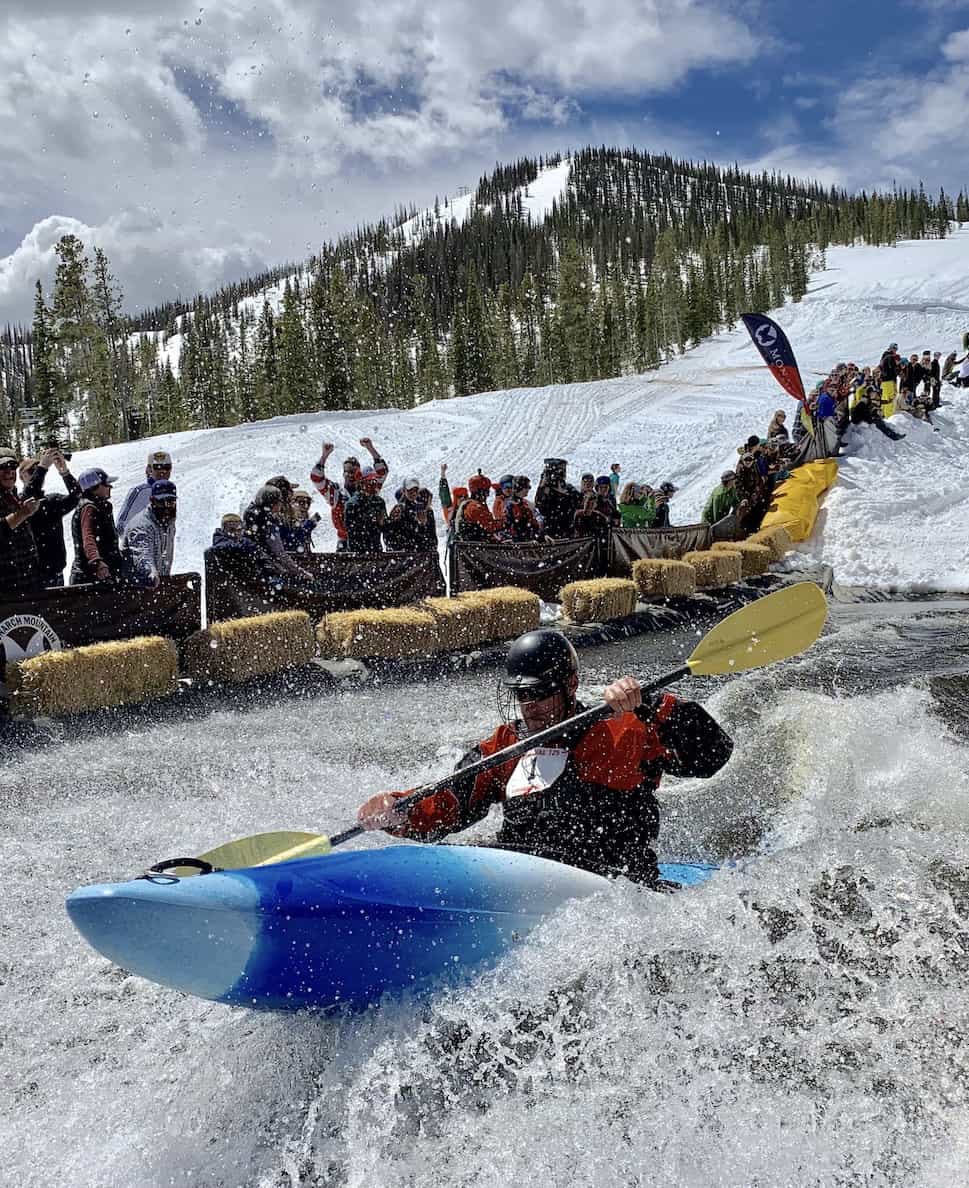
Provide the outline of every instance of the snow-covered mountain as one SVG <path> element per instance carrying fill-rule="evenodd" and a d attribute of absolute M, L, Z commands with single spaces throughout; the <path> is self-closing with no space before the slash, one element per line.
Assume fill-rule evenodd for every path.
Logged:
<path fill-rule="evenodd" d="M 190 432 L 76 454 L 73 470 L 97 463 L 118 476 L 117 501 L 142 475 L 147 451 L 161 446 L 172 451 L 181 499 L 176 568 L 197 570 L 221 513 L 240 510 L 265 478 L 283 472 L 306 487 L 322 441 L 335 441 L 334 476 L 344 455 L 361 453 L 359 438 L 371 436 L 391 466 L 386 494 L 392 498 L 395 482 L 413 472 L 435 492 L 442 461 L 454 486 L 481 467 L 493 477 L 505 472 L 527 473 L 536 481 L 545 455 L 568 457 L 573 478 L 586 469 L 601 473 L 618 460 L 626 477 L 657 483 L 668 478 L 680 488 L 672 506 L 674 523 L 695 521 L 721 470 L 736 463 L 736 447 L 751 432 L 764 433 L 774 409 L 793 406 L 760 362 L 742 327 L 716 336 L 654 372 L 607 381 L 493 392 L 429 403 L 407 411 L 386 410 L 300 415 L 223 429 Z M 907 437 L 895 445 L 870 428 L 854 429 L 837 487 L 830 494 L 815 537 L 801 548 L 812 558 L 833 565 L 839 581 L 882 587 L 969 590 L 969 394 L 946 387 L 936 431 L 907 417 L 896 418 Z M 807 384 L 841 359 L 874 364 L 889 341 L 898 341 L 903 351 L 956 349 L 969 323 L 969 229 L 956 229 L 949 239 L 906 242 L 894 247 L 831 248 L 826 272 L 815 274 L 807 297 L 772 313 L 788 331 Z M 316 500 L 324 519 L 317 533 L 317 548 L 331 549 L 335 540 L 323 500 Z"/>

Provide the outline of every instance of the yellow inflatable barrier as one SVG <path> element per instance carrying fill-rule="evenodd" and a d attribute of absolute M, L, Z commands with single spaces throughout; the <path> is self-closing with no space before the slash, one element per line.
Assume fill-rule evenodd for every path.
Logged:
<path fill-rule="evenodd" d="M 838 474 L 838 463 L 830 458 L 807 463 L 794 470 L 775 492 L 770 509 L 763 519 L 760 530 L 777 526 L 785 527 L 793 542 L 805 541 L 812 533 L 819 508 L 820 497 L 836 482 Z"/>

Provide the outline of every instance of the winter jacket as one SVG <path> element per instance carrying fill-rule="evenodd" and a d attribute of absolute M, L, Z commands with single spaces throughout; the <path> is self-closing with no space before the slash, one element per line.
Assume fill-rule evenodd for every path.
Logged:
<path fill-rule="evenodd" d="M 739 498 L 735 482 L 727 485 L 719 484 L 713 489 L 707 501 L 702 514 L 702 522 L 709 524 L 714 524 L 737 509 Z"/>
<path fill-rule="evenodd" d="M 528 500 L 519 495 L 514 495 L 505 500 L 504 521 L 506 531 L 511 540 L 518 542 L 527 542 L 534 541 L 540 538 L 542 534 L 542 529 L 534 510 Z"/>
<path fill-rule="evenodd" d="M 656 515 L 656 506 L 655 499 L 651 496 L 646 496 L 637 503 L 622 503 L 618 505 L 622 529 L 647 529 L 653 526 Z"/>
<path fill-rule="evenodd" d="M 63 519 L 78 507 L 82 494 L 76 479 L 68 470 L 61 475 L 67 494 L 54 493 L 43 495 L 43 487 L 48 472 L 46 467 L 38 465 L 24 491 L 24 498 L 34 497 L 40 500 L 40 506 L 29 521 L 36 545 L 41 582 L 44 586 L 62 584 L 67 558 Z"/>
<path fill-rule="evenodd" d="M 584 504 L 576 511 L 574 519 L 574 535 L 589 535 L 601 538 L 607 538 L 611 527 L 620 524 L 620 515 L 613 505 L 611 499 L 606 496 L 597 496 L 589 512 L 584 509 Z"/>
<path fill-rule="evenodd" d="M 331 519 L 339 541 L 345 546 L 347 539 L 347 530 L 345 520 L 347 504 L 357 490 L 356 483 L 349 483 L 342 487 L 325 475 L 325 460 L 321 457 L 311 471 L 310 480 L 331 507 Z M 389 471 L 388 465 L 382 457 L 375 455 L 372 460 L 373 469 L 383 483 Z"/>
<path fill-rule="evenodd" d="M 41 574 L 39 568 L 37 550 L 29 518 L 15 528 L 10 528 L 5 521 L 7 516 L 20 510 L 24 501 L 16 492 L 4 490 L 0 492 L 0 601 L 32 594 L 41 587 Z"/>
<path fill-rule="evenodd" d="M 383 551 L 382 533 L 387 519 L 386 505 L 383 497 L 377 494 L 366 494 L 361 490 L 352 495 L 345 505 L 344 518 L 346 533 L 346 547 L 348 551 L 363 553 L 377 553 Z"/>
<path fill-rule="evenodd" d="M 122 544 L 122 551 L 130 567 L 131 573 L 137 581 L 153 585 L 158 578 L 171 576 L 176 530 L 176 520 L 162 521 L 149 504 L 147 508 L 129 520 Z"/>
<path fill-rule="evenodd" d="M 110 500 L 90 495 L 83 495 L 72 519 L 72 535 L 75 553 L 69 581 L 73 585 L 120 578 L 122 572 L 123 561 L 113 515 L 113 508 Z"/>
<path fill-rule="evenodd" d="M 887 382 L 894 382 L 898 379 L 899 369 L 898 360 L 894 351 L 888 350 L 882 354 L 879 366 L 881 380 Z"/>
<path fill-rule="evenodd" d="M 470 498 L 461 504 L 453 518 L 455 536 L 461 540 L 486 541 L 494 542 L 503 532 L 503 525 L 495 519 L 485 503 Z"/>
<path fill-rule="evenodd" d="M 662 529 L 670 527 L 670 518 L 669 499 L 661 497 L 656 501 L 656 514 L 653 526 L 656 529 Z"/>
<path fill-rule="evenodd" d="M 574 535 L 574 517 L 581 505 L 582 498 L 578 490 L 569 484 L 565 484 L 562 488 L 552 486 L 545 482 L 541 482 L 536 493 L 536 507 L 543 519 L 547 535 L 554 538 L 568 538 Z"/>
<path fill-rule="evenodd" d="M 388 550 L 414 553 L 428 551 L 429 534 L 428 529 L 434 534 L 430 547 L 436 547 L 436 534 L 433 524 L 433 515 L 428 508 L 422 524 L 418 514 L 420 508 L 403 497 L 389 513 L 383 531 L 385 544 Z"/>
<path fill-rule="evenodd" d="M 280 523 L 280 537 L 285 551 L 289 553 L 305 554 L 313 552 L 312 541 L 312 534 L 319 522 L 319 515 L 302 520 L 298 523 Z"/>
<path fill-rule="evenodd" d="M 303 577 L 307 576 L 294 560 L 286 552 L 281 539 L 279 522 L 268 504 L 260 504 L 258 493 L 256 499 L 244 510 L 243 519 L 246 535 L 261 549 L 265 559 L 278 574 L 290 577 Z"/>
<path fill-rule="evenodd" d="M 827 391 L 822 391 L 819 395 L 817 402 L 815 413 L 818 420 L 822 420 L 836 415 L 836 402 L 833 396 Z"/>
<path fill-rule="evenodd" d="M 152 487 L 157 480 L 153 477 L 148 477 L 145 481 L 130 489 L 127 494 L 117 517 L 117 529 L 119 538 L 123 539 L 127 527 L 131 520 L 147 508 L 149 504 Z"/>
<path fill-rule="evenodd" d="M 700 705 L 664 693 L 636 712 L 603 721 L 542 750 L 552 763 L 546 786 L 535 786 L 536 759 L 531 753 L 475 777 L 462 776 L 461 769 L 518 741 L 523 736 L 524 724 L 502 725 L 461 760 L 450 788 L 413 805 L 397 835 L 431 842 L 483 820 L 493 803 L 503 805 L 503 822 L 497 842 L 522 851 L 547 854 L 572 865 L 604 873 L 622 872 L 639 881 L 656 884 L 658 871 L 652 844 L 658 835 L 659 809 L 655 795 L 663 774 L 704 778 L 714 775 L 729 759 L 733 746 L 729 737 Z"/>

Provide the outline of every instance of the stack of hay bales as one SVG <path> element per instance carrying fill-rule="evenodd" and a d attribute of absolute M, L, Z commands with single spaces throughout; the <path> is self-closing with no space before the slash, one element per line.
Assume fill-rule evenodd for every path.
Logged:
<path fill-rule="evenodd" d="M 458 598 L 437 597 L 425 599 L 420 605 L 420 609 L 428 611 L 434 618 L 437 640 L 437 649 L 441 651 L 462 651 L 474 647 L 484 639 L 490 627 L 490 608 L 465 601 Z"/>
<path fill-rule="evenodd" d="M 712 550 L 687 552 L 682 560 L 691 565 L 696 573 L 696 587 L 700 589 L 721 587 L 740 580 L 741 576 L 741 559 L 739 554 Z"/>
<path fill-rule="evenodd" d="M 768 548 L 770 552 L 770 558 L 772 562 L 780 561 L 792 547 L 793 543 L 790 535 L 786 528 L 780 525 L 764 528 L 747 538 L 747 543 L 761 545 Z"/>
<path fill-rule="evenodd" d="M 560 590 L 560 600 L 564 617 L 575 623 L 600 623 L 632 614 L 637 600 L 636 582 L 626 579 L 604 578 L 569 583 Z"/>
<path fill-rule="evenodd" d="M 142 637 L 129 640 L 105 642 L 62 651 L 50 652 L 6 667 L 6 682 L 11 695 L 8 703 L 11 713 L 18 715 L 43 716 L 78 713 L 135 703 L 172 694 L 177 689 L 178 669 L 177 649 L 172 641 L 158 637 Z"/>
<path fill-rule="evenodd" d="M 537 628 L 540 622 L 540 601 L 537 595 L 516 587 L 499 587 L 492 589 L 475 591 L 459 594 L 457 600 L 477 608 L 483 617 L 487 616 L 486 634 L 481 642 L 503 641 Z"/>
<path fill-rule="evenodd" d="M 438 634 L 437 621 L 430 611 L 415 606 L 380 610 L 366 609 L 328 614 L 322 624 L 326 640 L 335 642 L 339 656 L 356 659 L 412 659 L 434 654 L 438 649 Z"/>
<path fill-rule="evenodd" d="M 687 597 L 695 593 L 696 587 L 696 573 L 692 566 L 684 561 L 643 558 L 633 563 L 632 570 L 632 577 L 640 598 L 646 600 L 658 598 Z"/>
<path fill-rule="evenodd" d="M 309 663 L 315 654 L 316 642 L 311 620 L 304 611 L 288 611 L 215 623 L 190 637 L 183 648 L 183 666 L 187 674 L 193 677 L 231 683 L 238 683 Z"/>
<path fill-rule="evenodd" d="M 712 545 L 712 551 L 738 554 L 741 559 L 741 577 L 757 576 L 767 573 L 771 557 L 770 549 L 766 546 L 748 541 L 737 542 L 718 542 Z"/>

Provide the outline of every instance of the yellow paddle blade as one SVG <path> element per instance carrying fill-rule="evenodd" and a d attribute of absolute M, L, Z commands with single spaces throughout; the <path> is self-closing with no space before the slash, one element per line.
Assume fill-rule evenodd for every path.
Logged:
<path fill-rule="evenodd" d="M 803 582 L 782 589 L 744 607 L 730 615 L 709 632 L 686 663 L 694 676 L 725 675 L 757 668 L 799 654 L 816 641 L 825 622 L 827 607 L 825 595 L 815 583 Z"/>
<path fill-rule="evenodd" d="M 198 857 L 221 869 L 230 870 L 277 863 L 299 858 L 327 854 L 331 847 L 328 837 L 305 832 L 289 831 L 278 831 L 259 834 L 230 841 Z"/>

